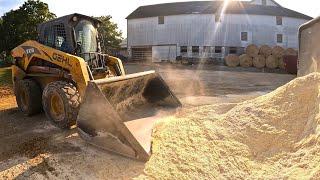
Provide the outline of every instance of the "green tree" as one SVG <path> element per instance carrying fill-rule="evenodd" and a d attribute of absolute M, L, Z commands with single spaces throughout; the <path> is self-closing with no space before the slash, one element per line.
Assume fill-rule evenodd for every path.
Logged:
<path fill-rule="evenodd" d="M 4 49 L 4 44 L 3 37 L 4 39 L 3 25 L 2 26 L 3 22 L 3 21 L 1 17 L 0 18 L 0 38 L 1 36 L 0 41 L 0 54 Z"/>
<path fill-rule="evenodd" d="M 0 29 L 1 36 L 0 43 L 0 52 L 5 51 L 9 52 L 14 48 L 27 40 L 37 40 L 37 25 L 41 23 L 49 20 L 56 17 L 56 15 L 50 12 L 47 4 L 42 2 L 38 0 L 28 0 L 16 10 L 12 10 L 6 13 L 2 17 L 2 21 Z"/>
<path fill-rule="evenodd" d="M 107 16 L 96 17 L 103 23 L 101 23 L 99 28 L 98 29 L 100 35 L 101 41 L 101 47 L 103 52 L 107 52 L 109 53 L 113 51 L 111 50 L 119 49 L 120 47 L 120 43 L 121 43 L 123 39 L 122 37 L 122 33 L 119 29 L 118 31 L 118 25 L 110 20 L 113 18 L 109 15 Z"/>

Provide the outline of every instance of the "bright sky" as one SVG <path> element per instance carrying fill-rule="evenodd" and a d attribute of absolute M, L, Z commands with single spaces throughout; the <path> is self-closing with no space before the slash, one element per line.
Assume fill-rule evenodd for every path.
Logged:
<path fill-rule="evenodd" d="M 48 0 L 41 0 L 49 4 L 49 9 L 53 12 L 58 16 L 61 16 L 73 13 L 80 13 L 91 16 L 111 15 L 113 17 L 113 21 L 117 23 L 120 29 L 123 33 L 123 36 L 126 37 L 126 29 L 127 23 L 125 18 L 133 11 L 140 6 L 154 4 L 169 2 L 186 1 L 190 0 L 111 0 Z M 276 0 L 279 4 L 285 7 L 302 13 L 314 17 L 320 16 L 319 6 L 320 8 L 320 1 L 318 0 Z M 25 0 L 0 0 L 0 15 L 2 15 L 9 10 L 18 8 Z"/>

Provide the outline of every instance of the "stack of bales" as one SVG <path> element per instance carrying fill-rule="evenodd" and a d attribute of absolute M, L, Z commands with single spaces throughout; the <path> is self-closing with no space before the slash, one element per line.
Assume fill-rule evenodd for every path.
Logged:
<path fill-rule="evenodd" d="M 276 46 L 272 48 L 272 55 L 275 59 L 277 66 L 275 67 L 278 67 L 282 69 L 284 69 L 284 64 L 283 60 L 284 52 L 285 51 L 282 47 L 278 46 Z"/>
<path fill-rule="evenodd" d="M 279 46 L 271 47 L 267 45 L 264 45 L 259 48 L 258 46 L 251 44 L 246 49 L 244 54 L 238 57 L 239 56 L 233 55 L 228 55 L 225 59 L 226 65 L 230 67 L 235 67 L 240 65 L 242 67 L 249 67 L 264 68 L 266 67 L 270 69 L 274 69 L 278 68 L 285 69 L 283 59 L 284 55 L 297 55 L 297 51 L 291 48 L 287 49 L 285 49 Z"/>
<path fill-rule="evenodd" d="M 240 62 L 240 66 L 243 67 L 252 67 L 253 63 L 253 58 L 250 56 L 246 54 L 244 54 L 239 57 Z"/>
<path fill-rule="evenodd" d="M 265 57 L 259 53 L 259 49 L 258 46 L 254 45 L 249 45 L 246 49 L 246 54 L 251 57 L 253 61 L 252 65 L 257 68 L 263 68 L 265 65 Z"/>
<path fill-rule="evenodd" d="M 253 45 L 251 45 L 245 50 L 249 52 L 249 53 L 244 54 L 239 57 L 240 56 L 234 55 L 229 55 L 225 58 L 225 62 L 227 66 L 231 67 L 235 67 L 240 65 L 242 67 L 251 67 L 253 63 L 253 58 L 258 52 L 257 47 Z"/>
<path fill-rule="evenodd" d="M 258 46 L 251 44 L 253 45 L 250 45 L 246 48 L 245 53 L 238 57 L 234 56 L 236 55 L 231 55 L 227 56 L 225 60 L 227 65 L 227 66 L 234 67 L 239 65 L 242 67 L 250 67 L 255 66 L 253 67 L 261 68 L 265 67 L 266 61 L 266 60 L 265 56 L 260 54 L 260 50 L 259 50 Z"/>
<path fill-rule="evenodd" d="M 279 46 L 276 46 L 272 48 L 272 55 L 273 57 L 276 61 L 277 67 L 281 69 L 285 69 L 284 56 L 291 55 L 297 56 L 296 55 L 298 54 L 297 51 L 292 48 L 285 49 Z"/>
<path fill-rule="evenodd" d="M 265 64 L 267 68 L 277 68 L 277 62 L 276 58 L 272 55 L 272 49 L 271 47 L 267 45 L 264 45 L 260 47 L 260 51 L 259 51 L 261 55 L 265 57 L 266 62 Z"/>

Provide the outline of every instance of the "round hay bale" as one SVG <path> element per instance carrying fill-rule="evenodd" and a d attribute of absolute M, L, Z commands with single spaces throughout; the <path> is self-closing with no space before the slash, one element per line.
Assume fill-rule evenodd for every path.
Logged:
<path fill-rule="evenodd" d="M 267 45 L 264 45 L 260 47 L 259 54 L 264 55 L 266 57 L 270 56 L 272 53 L 272 48 L 271 47 Z"/>
<path fill-rule="evenodd" d="M 246 50 L 246 54 L 250 56 L 250 57 L 254 57 L 258 56 L 259 52 L 259 49 L 256 45 L 252 44 L 248 46 L 247 46 Z"/>
<path fill-rule="evenodd" d="M 272 55 L 273 55 L 277 58 L 279 58 L 283 56 L 284 54 L 284 49 L 283 48 L 279 46 L 276 46 L 272 48 Z"/>
<path fill-rule="evenodd" d="M 227 66 L 232 67 L 237 67 L 240 63 L 239 56 L 235 55 L 229 55 L 225 58 L 225 62 Z"/>
<path fill-rule="evenodd" d="M 271 55 L 267 57 L 266 62 L 266 67 L 272 69 L 274 69 L 278 67 L 278 58 L 277 58 L 273 55 Z"/>
<path fill-rule="evenodd" d="M 281 69 L 285 69 L 285 64 L 283 58 L 284 57 L 281 57 L 277 59 L 278 61 L 278 67 Z"/>
<path fill-rule="evenodd" d="M 240 66 L 243 67 L 252 67 L 253 63 L 253 58 L 246 54 L 244 54 L 239 57 L 240 61 Z"/>
<path fill-rule="evenodd" d="M 284 55 L 288 55 L 297 56 L 298 54 L 298 53 L 295 49 L 291 48 L 289 48 L 284 51 Z"/>
<path fill-rule="evenodd" d="M 266 64 L 266 59 L 263 55 L 259 55 L 253 58 L 253 66 L 257 68 L 264 68 Z"/>

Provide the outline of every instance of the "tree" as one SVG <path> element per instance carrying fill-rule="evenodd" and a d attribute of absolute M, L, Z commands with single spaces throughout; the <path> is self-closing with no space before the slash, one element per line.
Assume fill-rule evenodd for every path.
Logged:
<path fill-rule="evenodd" d="M 2 22 L 0 25 L 0 36 L 4 38 L 0 38 L 0 52 L 5 51 L 9 52 L 15 47 L 27 40 L 37 40 L 37 25 L 44 22 L 56 17 L 56 15 L 50 12 L 47 4 L 42 2 L 38 0 L 28 0 L 21 6 L 16 10 L 12 10 L 6 13 L 2 17 Z"/>
<path fill-rule="evenodd" d="M 103 52 L 110 52 L 115 49 L 119 49 L 120 47 L 120 43 L 121 43 L 123 39 L 122 37 L 122 33 L 119 29 L 118 31 L 118 25 L 110 20 L 113 18 L 109 15 L 107 16 L 96 17 L 103 23 L 101 23 L 99 28 L 98 29 L 100 35 L 101 41 L 101 47 Z"/>
<path fill-rule="evenodd" d="M 3 40 L 4 36 L 3 25 L 2 26 L 3 22 L 3 21 L 1 17 L 0 18 L 0 37 L 3 37 L 1 38 L 0 39 L 0 54 L 4 49 L 4 41 Z"/>

